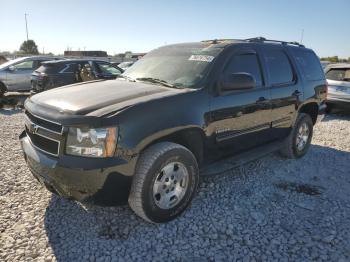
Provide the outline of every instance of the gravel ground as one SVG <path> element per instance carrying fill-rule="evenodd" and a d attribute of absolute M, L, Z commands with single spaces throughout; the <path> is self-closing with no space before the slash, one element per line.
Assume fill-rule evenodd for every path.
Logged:
<path fill-rule="evenodd" d="M 350 116 L 331 115 L 315 127 L 313 143 L 308 154 L 301 160 L 285 160 L 276 155 L 270 155 L 220 176 L 202 179 L 198 193 L 188 211 L 176 220 L 166 224 L 152 225 L 135 216 L 127 206 L 111 207 L 100 207 L 81 204 L 54 196 L 41 187 L 33 178 L 26 166 L 21 153 L 18 137 L 23 127 L 23 114 L 19 111 L 0 110 L 0 261 L 161 261 L 165 260 L 186 261 L 288 261 L 350 261 Z"/>

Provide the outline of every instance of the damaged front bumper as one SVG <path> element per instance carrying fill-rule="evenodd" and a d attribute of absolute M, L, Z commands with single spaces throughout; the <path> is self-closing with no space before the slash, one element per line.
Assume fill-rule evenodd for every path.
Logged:
<path fill-rule="evenodd" d="M 24 131 L 20 136 L 20 140 L 25 159 L 30 170 L 36 179 L 49 190 L 63 197 L 80 201 L 98 198 L 103 201 L 103 198 L 125 198 L 129 192 L 131 184 L 131 176 L 122 174 L 128 164 L 126 160 L 119 158 L 88 158 L 69 156 L 52 157 L 36 149 L 31 142 Z M 111 199 L 105 199 L 108 201 Z"/>

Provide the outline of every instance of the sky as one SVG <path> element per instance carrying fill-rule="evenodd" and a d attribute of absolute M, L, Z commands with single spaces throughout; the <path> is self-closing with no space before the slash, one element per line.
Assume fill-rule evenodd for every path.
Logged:
<path fill-rule="evenodd" d="M 73 50 L 105 50 L 111 55 L 127 51 L 140 52 L 146 52 L 163 45 L 167 44 L 225 38 L 247 38 L 259 36 L 286 41 L 301 41 L 303 31 L 303 43 L 314 50 L 320 57 L 337 55 L 344 58 L 350 57 L 350 29 L 349 22 L 350 0 L 278 0 L 214 0 L 177 0 L 142 0 L 114 0 L 86 0 L 82 1 L 64 0 L 53 1 L 31 0 L 0 0 L 0 51 L 11 51 L 18 50 L 21 44 L 26 38 L 24 13 L 29 14 L 28 19 L 29 39 L 33 39 L 37 44 L 41 53 L 43 51 L 61 55 L 68 47 Z"/>

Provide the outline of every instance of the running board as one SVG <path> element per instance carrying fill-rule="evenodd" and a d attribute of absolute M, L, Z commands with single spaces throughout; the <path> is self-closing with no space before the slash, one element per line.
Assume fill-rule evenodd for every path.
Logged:
<path fill-rule="evenodd" d="M 269 143 L 269 144 L 257 147 L 250 150 L 230 157 L 225 158 L 203 167 L 200 170 L 200 176 L 209 176 L 214 175 L 228 171 L 232 169 L 243 165 L 247 163 L 263 157 L 274 152 L 279 150 L 283 145 L 280 140 L 277 142 Z"/>

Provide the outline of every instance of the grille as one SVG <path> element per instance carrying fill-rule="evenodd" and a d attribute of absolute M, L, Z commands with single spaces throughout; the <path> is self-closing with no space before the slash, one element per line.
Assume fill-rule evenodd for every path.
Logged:
<path fill-rule="evenodd" d="M 63 139 L 62 130 L 63 132 L 63 126 L 59 124 L 43 118 L 34 115 L 27 111 L 26 112 L 25 131 L 33 146 L 42 151 L 46 153 L 55 156 L 59 156 L 60 144 Z"/>
<path fill-rule="evenodd" d="M 62 129 L 63 129 L 62 125 L 44 119 L 33 115 L 30 112 L 26 111 L 25 112 L 26 116 L 28 117 L 31 122 L 43 128 L 54 132 L 60 134 L 62 134 Z"/>
<path fill-rule="evenodd" d="M 31 133 L 28 128 L 26 128 L 26 132 L 30 139 L 33 145 L 39 149 L 50 154 L 57 156 L 59 151 L 59 142 L 57 141 L 52 140 L 46 137 L 36 134 Z"/>

